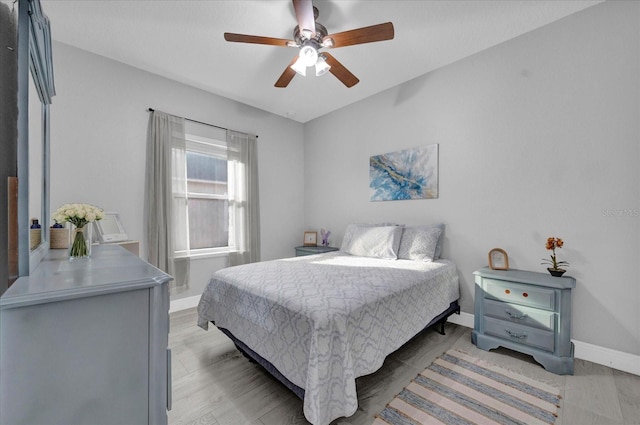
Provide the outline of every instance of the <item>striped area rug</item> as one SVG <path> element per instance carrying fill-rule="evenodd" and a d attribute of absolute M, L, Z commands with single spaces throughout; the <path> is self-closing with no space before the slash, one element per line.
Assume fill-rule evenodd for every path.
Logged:
<path fill-rule="evenodd" d="M 550 386 L 487 363 L 456 350 L 450 350 L 434 361 L 425 371 L 420 374 L 377 415 L 372 425 L 480 424 L 528 425 L 541 424 L 554 424 L 557 417 L 560 399 L 559 391 Z"/>

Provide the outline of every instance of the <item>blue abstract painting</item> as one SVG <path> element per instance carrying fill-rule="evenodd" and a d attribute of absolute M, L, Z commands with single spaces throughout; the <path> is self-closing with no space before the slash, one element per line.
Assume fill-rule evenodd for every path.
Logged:
<path fill-rule="evenodd" d="M 371 201 L 378 201 L 438 198 L 438 143 L 427 146 L 403 150 L 370 157 L 370 189 Z"/>

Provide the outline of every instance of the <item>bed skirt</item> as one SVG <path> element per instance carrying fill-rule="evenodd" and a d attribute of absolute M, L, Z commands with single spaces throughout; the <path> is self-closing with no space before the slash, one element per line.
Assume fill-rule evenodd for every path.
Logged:
<path fill-rule="evenodd" d="M 246 357 L 251 361 L 255 362 L 260 365 L 268 372 L 288 388 L 301 399 L 304 399 L 305 390 L 290 381 L 274 366 L 268 361 L 263 358 L 241 341 L 236 338 L 231 332 L 224 328 L 218 328 L 233 341 L 237 349 Z M 416 335 L 417 336 L 428 329 L 436 325 L 440 325 L 438 332 L 444 335 L 444 326 L 448 317 L 455 313 L 460 314 L 460 308 L 458 300 L 452 302 L 448 308 L 429 322 L 427 326 Z"/>

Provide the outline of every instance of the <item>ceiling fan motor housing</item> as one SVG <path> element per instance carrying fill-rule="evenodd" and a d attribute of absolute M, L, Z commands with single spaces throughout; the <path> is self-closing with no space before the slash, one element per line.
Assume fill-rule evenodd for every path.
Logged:
<path fill-rule="evenodd" d="M 297 44 L 301 47 L 310 43 L 317 50 L 323 47 L 323 39 L 327 36 L 328 32 L 326 28 L 322 25 L 316 22 L 316 30 L 315 34 L 310 38 L 306 38 L 302 33 L 298 25 L 293 29 L 293 37 Z"/>

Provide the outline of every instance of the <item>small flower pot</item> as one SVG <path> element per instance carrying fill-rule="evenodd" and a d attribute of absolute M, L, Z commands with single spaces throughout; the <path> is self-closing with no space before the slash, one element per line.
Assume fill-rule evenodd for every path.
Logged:
<path fill-rule="evenodd" d="M 560 277 L 567 271 L 563 269 L 559 269 L 547 268 L 547 269 L 552 276 L 556 277 Z"/>

